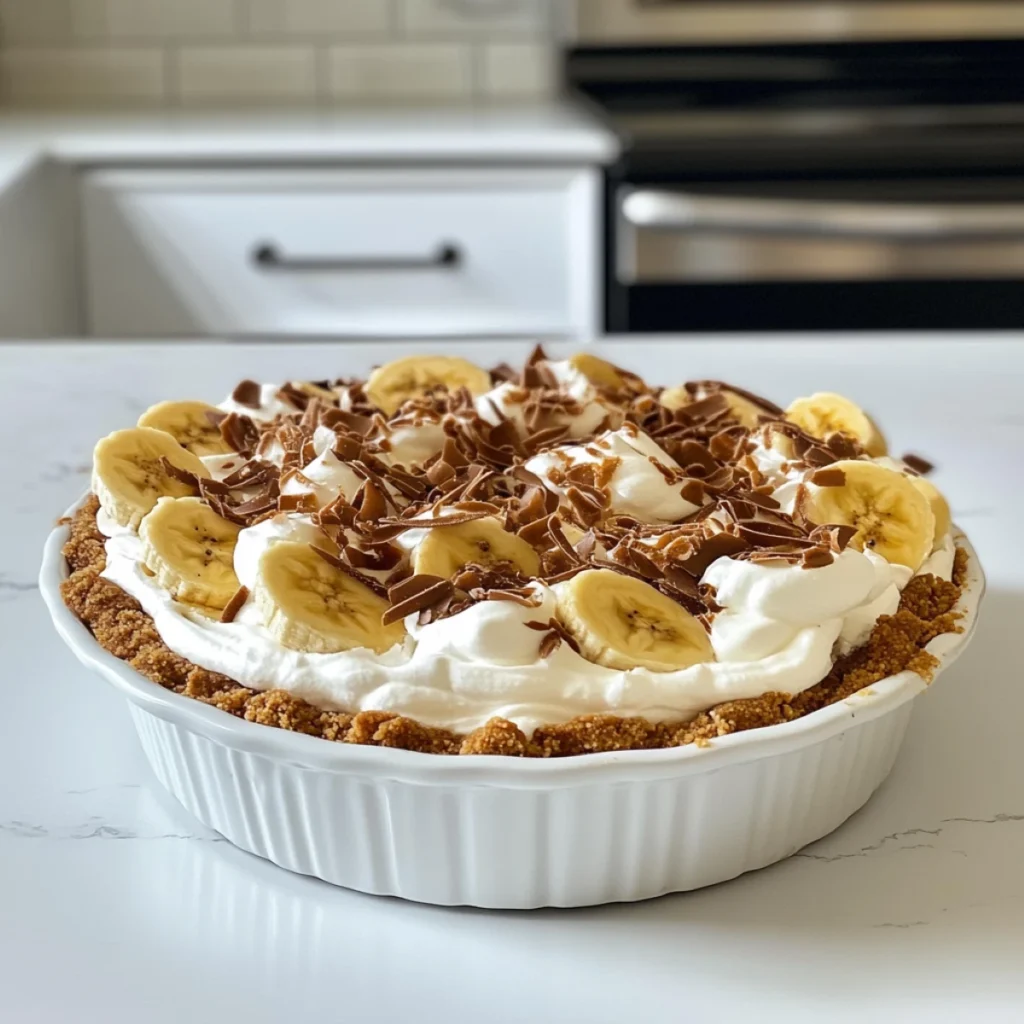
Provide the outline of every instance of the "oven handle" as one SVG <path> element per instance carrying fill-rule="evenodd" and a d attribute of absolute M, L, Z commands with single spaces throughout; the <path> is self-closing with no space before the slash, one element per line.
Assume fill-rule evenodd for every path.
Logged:
<path fill-rule="evenodd" d="M 619 202 L 623 218 L 633 226 L 658 230 L 695 230 L 750 234 L 796 235 L 909 241 L 976 240 L 1024 236 L 1024 205 L 932 205 L 841 202 L 697 195 L 683 192 L 639 189 L 625 193 Z"/>

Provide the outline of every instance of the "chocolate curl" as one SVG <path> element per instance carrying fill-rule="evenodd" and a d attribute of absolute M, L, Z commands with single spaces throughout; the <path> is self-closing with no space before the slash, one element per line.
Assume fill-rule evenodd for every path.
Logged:
<path fill-rule="evenodd" d="M 453 597 L 454 588 L 451 582 L 440 577 L 426 574 L 412 575 L 388 590 L 388 596 L 391 606 L 382 616 L 382 624 L 386 625 L 402 620 L 411 614 L 425 610 Z"/>
<path fill-rule="evenodd" d="M 248 417 L 231 411 L 219 424 L 220 434 L 225 443 L 234 451 L 242 453 L 252 453 L 260 442 L 260 433 L 253 420 Z"/>
<path fill-rule="evenodd" d="M 525 627 L 545 633 L 538 650 L 539 657 L 543 659 L 549 657 L 564 641 L 575 653 L 579 654 L 580 650 L 578 643 L 572 635 L 558 620 L 552 617 L 547 622 L 537 621 L 530 621 L 525 623 Z"/>
<path fill-rule="evenodd" d="M 325 561 L 372 591 L 378 596 L 387 598 L 387 591 L 383 585 L 373 577 L 360 572 L 335 554 L 317 545 L 312 545 L 312 550 Z"/>

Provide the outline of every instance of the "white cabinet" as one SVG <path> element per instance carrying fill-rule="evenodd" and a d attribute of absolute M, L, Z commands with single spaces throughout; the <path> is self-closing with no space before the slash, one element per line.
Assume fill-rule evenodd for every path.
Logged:
<path fill-rule="evenodd" d="M 383 168 L 336 170 L 180 170 L 95 170 L 84 176 L 83 221 L 86 303 L 91 334 L 112 337 L 174 336 L 208 334 L 235 336 L 355 336 L 408 337 L 533 334 L 582 337 L 595 333 L 598 314 L 599 174 L 592 168 Z"/>

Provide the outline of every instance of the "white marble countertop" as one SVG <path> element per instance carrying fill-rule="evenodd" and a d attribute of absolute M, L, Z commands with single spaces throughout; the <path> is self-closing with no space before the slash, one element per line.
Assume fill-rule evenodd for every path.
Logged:
<path fill-rule="evenodd" d="M 78 165 L 111 162 L 268 161 L 481 161 L 601 164 L 613 159 L 619 148 L 614 134 L 581 108 L 565 101 L 523 106 L 427 107 L 411 109 L 377 108 L 331 112 L 232 113 L 14 114 L 0 115 L 0 186 L 6 153 L 36 152 Z"/>
<path fill-rule="evenodd" d="M 503 913 L 433 908 L 355 894 L 283 871 L 235 849 L 198 824 L 161 792 L 144 762 L 123 701 L 77 663 L 52 632 L 34 582 L 41 545 L 55 518 L 87 487 L 92 443 L 163 397 L 219 398 L 243 375 L 266 379 L 356 373 L 405 349 L 398 345 L 25 344 L 0 346 L 0 461 L 8 492 L 1 506 L 0 625 L 6 657 L 0 731 L 0 1019 L 11 1022 L 108 1022 L 397 1020 L 708 1021 L 1021 1021 L 1024 1009 L 1024 765 L 1021 633 L 1024 617 L 1024 547 L 1016 542 L 1024 490 L 1019 474 L 1024 443 L 1024 336 L 962 337 L 801 340 L 625 341 L 604 346 L 614 359 L 664 380 L 722 376 L 781 400 L 817 389 L 841 389 L 878 414 L 897 453 L 911 450 L 933 458 L 957 520 L 971 535 L 989 575 L 989 594 L 972 648 L 922 697 L 894 773 L 868 806 L 833 834 L 784 863 L 711 889 L 642 903 L 574 911 Z M 522 344 L 447 345 L 489 362 L 525 354 Z"/>

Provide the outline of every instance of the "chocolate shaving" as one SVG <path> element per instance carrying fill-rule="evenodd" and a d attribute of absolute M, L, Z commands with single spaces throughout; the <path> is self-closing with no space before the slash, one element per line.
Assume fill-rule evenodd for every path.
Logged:
<path fill-rule="evenodd" d="M 236 403 L 245 407 L 255 409 L 259 409 L 261 406 L 260 400 L 261 396 L 261 387 L 257 382 L 247 379 L 239 383 L 232 393 L 232 400 Z"/>
<path fill-rule="evenodd" d="M 834 557 L 832 552 L 828 548 L 818 547 L 813 547 L 803 552 L 801 559 L 801 564 L 802 568 L 807 569 L 820 568 L 832 564 Z"/>
<path fill-rule="evenodd" d="M 364 574 L 353 568 L 336 555 L 317 545 L 312 545 L 312 549 L 325 561 L 345 573 L 353 579 L 383 598 L 387 598 L 387 589 L 373 577 Z"/>
<path fill-rule="evenodd" d="M 276 397 L 280 400 L 292 406 L 298 410 L 306 410 L 311 401 L 311 396 L 298 388 L 293 384 L 289 382 L 281 386 L 276 393 Z"/>
<path fill-rule="evenodd" d="M 853 438 L 846 434 L 837 432 L 828 435 L 825 440 L 826 446 L 837 459 L 852 459 L 860 457 L 864 452 L 862 446 Z"/>
<path fill-rule="evenodd" d="M 271 480 L 278 480 L 279 474 L 278 468 L 271 463 L 255 459 L 245 461 L 238 469 L 223 478 L 222 483 L 230 489 L 238 489 L 254 487 L 265 485 Z"/>
<path fill-rule="evenodd" d="M 734 555 L 747 549 L 749 545 L 747 541 L 741 537 L 723 532 L 712 535 L 702 540 L 690 556 L 678 560 L 678 567 L 698 579 L 702 576 L 710 564 L 720 557 Z"/>
<path fill-rule="evenodd" d="M 827 547 L 834 553 L 840 553 L 845 550 L 857 532 L 856 527 L 843 524 L 832 524 L 817 527 L 810 533 L 809 539 L 816 544 Z"/>
<path fill-rule="evenodd" d="M 928 460 L 918 455 L 911 453 L 907 453 L 902 456 L 902 461 L 912 470 L 916 473 L 923 476 L 932 472 L 935 468 L 934 464 Z"/>
<path fill-rule="evenodd" d="M 500 589 L 494 589 L 483 592 L 482 596 L 484 600 L 506 601 L 530 608 L 537 607 L 542 603 L 540 596 L 534 591 L 523 589 L 516 590 Z"/>
<path fill-rule="evenodd" d="M 357 520 L 372 522 L 382 519 L 388 509 L 388 503 L 385 495 L 381 488 L 371 479 L 367 479 L 361 486 L 352 503 L 357 510 Z"/>
<path fill-rule="evenodd" d="M 731 411 L 726 397 L 720 393 L 712 393 L 677 410 L 677 414 L 686 422 L 697 424 L 706 424 L 715 423 L 729 416 Z"/>
<path fill-rule="evenodd" d="M 632 569 L 648 580 L 656 580 L 661 578 L 664 574 L 658 565 L 635 545 L 625 543 L 616 547 L 612 553 L 613 558 Z"/>
<path fill-rule="evenodd" d="M 579 645 L 570 632 L 556 619 L 552 617 L 546 622 L 533 620 L 525 623 L 525 627 L 546 633 L 539 646 L 538 656 L 542 659 L 549 657 L 564 641 L 575 653 L 580 654 Z"/>
<path fill-rule="evenodd" d="M 317 499 L 314 493 L 292 493 L 279 495 L 277 499 L 277 508 L 281 511 L 291 511 L 309 513 L 317 511 Z"/>
<path fill-rule="evenodd" d="M 278 496 L 273 489 L 268 490 L 234 506 L 234 514 L 247 518 L 259 516 L 269 511 L 278 511 Z"/>
<path fill-rule="evenodd" d="M 245 603 L 249 595 L 248 587 L 240 586 L 224 608 L 218 620 L 222 623 L 229 623 L 233 622 L 238 612 Z"/>
<path fill-rule="evenodd" d="M 248 417 L 231 411 L 221 422 L 219 426 L 221 436 L 225 443 L 234 451 L 248 454 L 255 450 L 260 441 L 259 431 L 252 419 Z"/>
<path fill-rule="evenodd" d="M 590 495 L 577 486 L 571 486 L 566 492 L 566 496 L 571 503 L 575 512 L 586 526 L 592 526 L 601 520 L 604 513 L 604 504 Z"/>
<path fill-rule="evenodd" d="M 832 468 L 825 468 L 814 471 L 809 478 L 809 482 L 817 486 L 828 488 L 829 487 L 841 487 L 845 485 L 846 481 L 846 476 L 843 470 Z"/>
<path fill-rule="evenodd" d="M 419 612 L 438 604 L 454 595 L 454 588 L 451 582 L 440 577 L 425 574 L 411 576 L 389 589 L 387 593 L 391 606 L 382 616 L 382 624 L 386 625 L 403 619 L 411 614 Z"/>
<path fill-rule="evenodd" d="M 172 463 L 166 456 L 160 456 L 160 464 L 165 474 L 170 477 L 198 491 L 199 489 L 199 478 L 193 473 Z"/>

